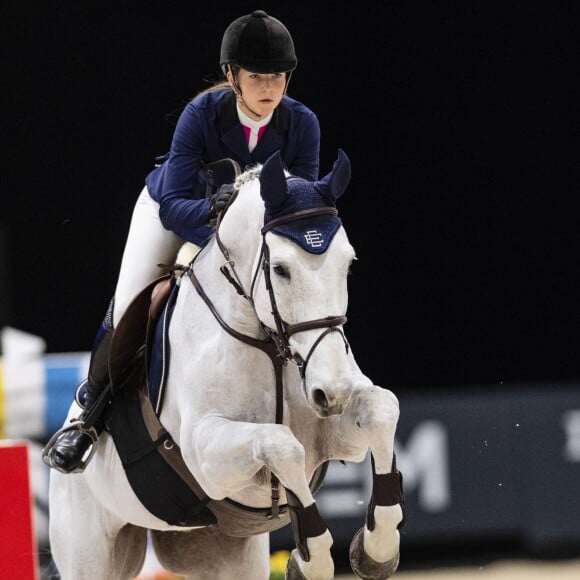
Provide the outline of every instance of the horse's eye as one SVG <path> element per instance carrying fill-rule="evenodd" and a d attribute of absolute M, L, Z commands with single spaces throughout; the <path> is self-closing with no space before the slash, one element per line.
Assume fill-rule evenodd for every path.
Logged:
<path fill-rule="evenodd" d="M 282 265 L 278 264 L 277 264 L 273 266 L 273 272 L 277 275 L 285 278 L 289 278 L 290 277 L 288 272 Z"/>

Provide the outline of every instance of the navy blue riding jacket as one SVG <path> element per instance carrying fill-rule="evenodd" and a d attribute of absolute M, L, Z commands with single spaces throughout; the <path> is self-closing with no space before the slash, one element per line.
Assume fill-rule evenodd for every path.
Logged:
<path fill-rule="evenodd" d="M 244 132 L 237 113 L 235 93 L 229 89 L 221 89 L 199 95 L 188 103 L 178 119 L 167 160 L 147 175 L 146 184 L 151 197 L 160 204 L 160 220 L 165 228 L 174 232 L 185 240 L 201 245 L 205 244 L 213 231 L 208 225 L 210 204 L 206 197 L 206 164 L 225 158 L 235 159 L 243 170 L 258 163 L 264 163 L 276 150 L 280 150 L 282 158 L 288 170 L 293 174 L 312 181 L 317 180 L 319 175 L 320 127 L 316 115 L 303 104 L 287 96 L 282 99 L 254 150 L 250 153 Z"/>

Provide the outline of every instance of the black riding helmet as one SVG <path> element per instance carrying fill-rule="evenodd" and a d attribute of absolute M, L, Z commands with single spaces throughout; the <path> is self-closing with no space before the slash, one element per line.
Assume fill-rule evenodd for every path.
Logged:
<path fill-rule="evenodd" d="M 259 74 L 268 74 L 292 71 L 297 67 L 297 61 L 293 40 L 287 28 L 278 20 L 270 16 L 261 10 L 256 10 L 251 14 L 243 16 L 233 21 L 226 30 L 222 40 L 220 54 L 220 67 L 225 71 L 228 66 L 234 65 Z"/>

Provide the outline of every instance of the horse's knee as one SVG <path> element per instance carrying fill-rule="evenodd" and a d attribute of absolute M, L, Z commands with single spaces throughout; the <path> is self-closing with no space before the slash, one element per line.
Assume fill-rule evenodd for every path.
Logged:
<path fill-rule="evenodd" d="M 399 419 L 400 413 L 399 401 L 395 394 L 390 390 L 382 388 L 378 388 L 376 395 L 376 403 L 374 407 L 376 413 L 376 417 L 378 421 L 386 422 L 391 425 L 396 425 Z"/>
<path fill-rule="evenodd" d="M 374 386 L 363 389 L 355 400 L 353 410 L 356 417 L 357 425 L 372 437 L 372 433 L 382 431 L 386 428 L 389 431 L 394 432 L 399 419 L 400 411 L 398 399 L 391 391 L 377 386 Z"/>
<path fill-rule="evenodd" d="M 266 467 L 278 475 L 282 483 L 286 485 L 285 478 L 289 476 L 294 477 L 293 473 L 299 473 L 303 477 L 305 466 L 305 450 L 301 443 L 297 440 L 289 428 L 283 425 L 278 425 L 275 429 L 263 434 L 257 441 L 258 446 L 257 453 L 264 465 Z M 293 489 L 291 485 L 286 487 Z"/>

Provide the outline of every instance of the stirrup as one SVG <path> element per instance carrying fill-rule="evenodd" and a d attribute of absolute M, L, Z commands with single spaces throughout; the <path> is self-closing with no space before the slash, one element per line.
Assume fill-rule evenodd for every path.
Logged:
<path fill-rule="evenodd" d="M 84 420 L 78 419 L 71 419 L 70 425 L 63 427 L 53 434 L 44 448 L 42 454 L 42 461 L 49 467 L 65 474 L 74 473 L 81 473 L 83 472 L 95 453 L 97 448 L 98 434 L 95 427 L 84 428 Z M 54 464 L 50 456 L 50 452 L 60 436 L 67 432 L 72 430 L 76 430 L 90 437 L 92 441 L 89 448 L 89 452 L 86 458 L 80 462 L 78 467 L 71 471 L 67 471 Z"/>

